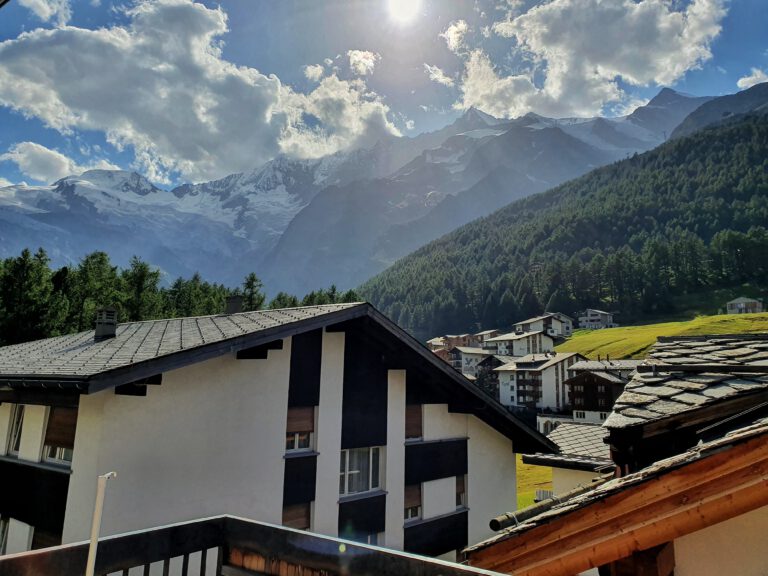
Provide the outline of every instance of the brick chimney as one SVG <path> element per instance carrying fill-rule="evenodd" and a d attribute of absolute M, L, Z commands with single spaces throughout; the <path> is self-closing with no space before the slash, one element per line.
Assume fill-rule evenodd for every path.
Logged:
<path fill-rule="evenodd" d="M 115 337 L 116 333 L 117 319 L 117 310 L 113 307 L 105 307 L 97 310 L 96 315 L 94 341 L 98 342 L 104 340 Z"/>

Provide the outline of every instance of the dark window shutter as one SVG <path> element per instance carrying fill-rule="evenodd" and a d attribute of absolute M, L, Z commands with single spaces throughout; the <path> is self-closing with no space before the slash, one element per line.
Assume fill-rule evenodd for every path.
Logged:
<path fill-rule="evenodd" d="M 423 434 L 422 427 L 422 405 L 418 404 L 419 405 L 406 405 L 406 415 L 405 438 L 421 438 Z"/>
<path fill-rule="evenodd" d="M 77 417 L 77 409 L 66 407 L 53 407 L 50 411 L 44 444 L 48 446 L 53 446 L 74 449 L 74 444 Z"/>
<path fill-rule="evenodd" d="M 421 484 L 414 484 L 405 486 L 404 503 L 404 508 L 409 508 L 418 506 L 422 506 Z"/>
<path fill-rule="evenodd" d="M 465 492 L 465 476 L 463 475 L 458 475 L 456 478 L 456 494 L 460 494 Z"/>
<path fill-rule="evenodd" d="M 299 407 L 297 408 L 288 408 L 287 431 L 289 433 L 308 432 L 314 432 L 314 407 Z"/>
<path fill-rule="evenodd" d="M 288 527 L 298 529 L 305 530 L 310 528 L 311 503 L 303 503 L 283 507 L 282 524 Z"/>

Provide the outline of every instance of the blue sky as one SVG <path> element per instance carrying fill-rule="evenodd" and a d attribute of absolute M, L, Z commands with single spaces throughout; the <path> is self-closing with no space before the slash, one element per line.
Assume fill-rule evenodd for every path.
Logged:
<path fill-rule="evenodd" d="M 11 0 L 0 14 L 0 183 L 44 183 L 94 167 L 134 169 L 161 185 L 208 180 L 251 169 L 280 153 L 308 158 L 373 144 L 383 137 L 412 135 L 444 126 L 471 105 L 499 117 L 515 117 L 531 111 L 550 116 L 619 115 L 648 100 L 663 86 L 698 95 L 722 95 L 768 79 L 768 3 L 763 0 L 482 0 L 449 2 L 441 0 L 230 0 L 196 3 L 189 0 Z"/>

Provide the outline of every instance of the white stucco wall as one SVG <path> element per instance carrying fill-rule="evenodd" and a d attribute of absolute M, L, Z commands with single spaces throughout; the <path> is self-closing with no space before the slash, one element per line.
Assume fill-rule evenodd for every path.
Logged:
<path fill-rule="evenodd" d="M 314 516 L 312 520 L 313 531 L 332 536 L 338 536 L 339 465 L 340 467 L 341 423 L 343 395 L 344 357 L 345 336 L 344 332 L 332 333 L 323 332 L 318 418 L 316 436 L 316 445 L 318 453 L 317 462 L 315 503 L 313 509 Z"/>
<path fill-rule="evenodd" d="M 488 526 L 490 519 L 504 512 L 515 510 L 517 505 L 515 456 L 512 441 L 507 438 L 474 416 L 468 416 L 468 456 L 467 503 L 469 510 L 469 545 L 474 544 L 494 534 Z"/>
<path fill-rule="evenodd" d="M 387 547 L 402 550 L 404 543 L 404 533 L 403 526 L 404 520 L 405 430 L 406 382 L 407 376 L 405 370 L 388 370 L 387 441 L 385 471 L 386 506 L 385 519 L 385 543 Z"/>
<path fill-rule="evenodd" d="M 724 522 L 676 539 L 674 543 L 676 576 L 718 576 L 727 575 L 750 576 L 765 576 L 768 572 L 768 546 L 766 546 L 766 534 L 768 534 L 768 506 L 766 506 Z"/>
<path fill-rule="evenodd" d="M 287 411 L 290 339 L 286 339 L 282 350 L 271 350 L 267 360 L 236 360 L 232 354 L 164 374 L 162 386 L 148 386 L 148 397 L 117 396 L 112 389 L 97 393 L 92 401 L 81 404 L 63 539 L 64 543 L 87 539 L 94 496 L 92 477 L 111 470 L 118 471 L 118 478 L 110 482 L 104 508 L 102 534 L 107 535 L 180 521 L 227 513 L 279 524 L 282 516 L 283 459 Z M 81 454 L 87 449 L 95 451 L 88 458 Z M 83 443 L 83 434 L 92 437 L 93 441 Z M 101 406 L 96 396 L 103 396 Z"/>
<path fill-rule="evenodd" d="M 499 387 L 500 403 L 506 406 L 511 406 L 515 404 L 516 398 L 516 393 L 514 390 L 515 386 L 513 381 L 514 373 L 507 371 L 499 372 Z"/>
<path fill-rule="evenodd" d="M 0 404 L 0 455 L 6 455 L 7 453 L 8 436 L 10 432 L 10 420 L 14 405 L 6 402 L 7 403 Z"/>
<path fill-rule="evenodd" d="M 466 437 L 468 432 L 467 423 L 468 416 L 466 414 L 450 413 L 447 404 L 425 404 L 423 407 L 423 440 L 425 441 L 454 438 L 462 438 Z"/>
<path fill-rule="evenodd" d="M 455 501 L 456 497 L 456 481 L 455 476 L 451 476 L 422 483 L 422 519 L 428 519 L 447 514 L 456 511 Z"/>
<path fill-rule="evenodd" d="M 25 552 L 29 551 L 31 547 L 33 535 L 33 529 L 30 525 L 12 518 L 9 520 L 6 544 L 6 554 L 11 554 Z"/>
<path fill-rule="evenodd" d="M 542 391 L 542 396 L 537 405 L 538 407 L 555 409 L 557 404 L 556 385 L 556 364 L 555 366 L 551 366 L 541 371 Z"/>
<path fill-rule="evenodd" d="M 25 406 L 19 452 L 19 459 L 35 462 L 39 462 L 41 458 L 47 420 L 47 414 L 48 408 L 44 406 L 30 405 Z"/>
<path fill-rule="evenodd" d="M 552 467 L 552 490 L 555 495 L 561 495 L 580 486 L 588 486 L 592 484 L 592 480 L 600 475 L 597 473 L 591 472 L 565 469 Z"/>

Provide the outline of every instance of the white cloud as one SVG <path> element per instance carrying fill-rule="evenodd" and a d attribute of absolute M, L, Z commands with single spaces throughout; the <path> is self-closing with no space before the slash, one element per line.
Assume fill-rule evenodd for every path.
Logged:
<path fill-rule="evenodd" d="M 624 102 L 626 95 L 617 84 L 619 79 L 630 85 L 672 84 L 690 69 L 696 68 L 711 57 L 710 43 L 719 34 L 726 11 L 725 0 L 692 0 L 684 10 L 675 10 L 674 5 L 665 0 L 555 0 L 535 7 L 520 15 L 494 24 L 493 30 L 499 35 L 514 40 L 513 50 L 541 72 L 543 81 L 535 86 L 527 74 L 502 75 L 487 62 L 487 56 L 474 50 L 467 59 L 464 84 L 474 78 L 485 83 L 506 101 L 495 100 L 477 87 L 462 86 L 464 97 L 459 106 L 480 106 L 484 102 L 494 110 L 482 108 L 488 112 L 497 114 L 506 108 L 506 115 L 534 109 L 538 112 L 558 116 L 574 114 L 583 115 L 598 114 L 606 103 Z"/>
<path fill-rule="evenodd" d="M 461 52 L 464 48 L 464 39 L 469 29 L 467 22 L 463 19 L 451 23 L 447 29 L 439 36 L 444 38 L 448 47 L 452 52 L 457 53 Z"/>
<path fill-rule="evenodd" d="M 291 150 L 307 156 L 315 151 L 337 151 L 369 141 L 366 129 L 380 137 L 381 131 L 398 132 L 386 117 L 389 109 L 361 83 L 340 82 L 335 77 L 325 78 L 310 95 L 298 94 L 274 75 L 267 76 L 252 68 L 232 64 L 222 58 L 220 38 L 227 32 L 227 16 L 221 8 L 211 9 L 187 0 L 159 0 L 138 3 L 126 13 L 130 19 L 127 25 L 90 30 L 70 26 L 53 30 L 34 30 L 0 44 L 0 103 L 65 134 L 78 130 L 104 131 L 108 142 L 119 149 L 132 148 L 135 156 L 134 167 L 156 182 L 167 182 L 176 171 L 186 180 L 200 181 L 254 168 L 282 151 Z M 322 125 L 305 125 L 304 112 L 319 117 Z M 352 120 L 342 114 L 351 110 L 360 115 Z"/>
<path fill-rule="evenodd" d="M 0 188 L 13 185 L 12 182 L 3 177 L 0 177 Z"/>
<path fill-rule="evenodd" d="M 446 75 L 442 69 L 435 65 L 430 65 L 426 63 L 424 65 L 425 72 L 428 74 L 430 80 L 441 84 L 450 87 L 454 85 L 454 80 L 450 76 Z"/>
<path fill-rule="evenodd" d="M 59 26 L 64 26 L 71 18 L 72 14 L 69 0 L 19 0 L 19 4 L 29 9 L 41 20 L 45 22 L 52 22 Z"/>
<path fill-rule="evenodd" d="M 304 73 L 306 78 L 312 81 L 317 82 L 321 79 L 324 73 L 324 69 L 322 65 L 317 64 L 315 65 L 308 65 L 304 67 Z"/>
<path fill-rule="evenodd" d="M 355 74 L 363 76 L 372 74 L 376 64 L 381 58 L 379 54 L 373 52 L 361 50 L 349 50 L 347 54 L 349 61 L 349 65 Z"/>
<path fill-rule="evenodd" d="M 415 122 L 412 120 L 406 120 L 405 125 L 407 130 L 411 131 L 415 129 Z"/>
<path fill-rule="evenodd" d="M 738 88 L 742 89 L 746 89 L 758 84 L 768 81 L 768 74 L 764 71 L 760 69 L 756 68 L 751 68 L 751 73 L 739 79 L 737 83 Z"/>
<path fill-rule="evenodd" d="M 99 160 L 88 165 L 79 165 L 69 157 L 55 150 L 50 149 L 37 143 L 27 141 L 14 144 L 8 151 L 0 156 L 0 161 L 10 161 L 16 164 L 24 175 L 41 182 L 50 183 L 63 177 L 84 172 L 90 169 L 118 169 L 120 168 L 104 160 Z"/>

